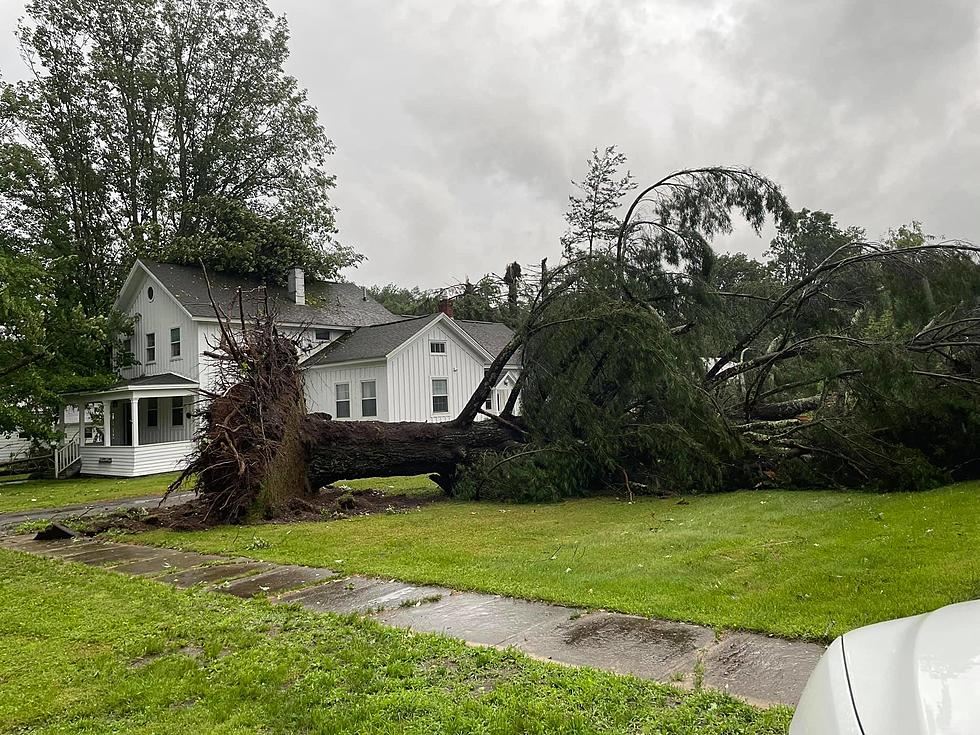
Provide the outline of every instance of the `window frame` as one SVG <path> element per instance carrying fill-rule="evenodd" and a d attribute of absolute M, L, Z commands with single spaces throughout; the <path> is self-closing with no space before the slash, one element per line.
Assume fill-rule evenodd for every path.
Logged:
<path fill-rule="evenodd" d="M 321 342 L 329 342 L 331 338 L 330 337 L 330 329 L 320 329 L 314 328 L 314 340 Z"/>
<path fill-rule="evenodd" d="M 449 389 L 448 378 L 444 377 L 433 377 L 430 382 L 430 391 L 432 414 L 449 414 Z M 437 399 L 445 399 L 445 409 L 440 409 L 436 407 L 436 403 Z M 436 393 L 436 382 L 443 383 L 445 392 L 441 393 Z"/>
<path fill-rule="evenodd" d="M 430 355 L 443 357 L 447 355 L 448 348 L 446 340 L 429 340 L 429 353 Z M 442 346 L 441 350 L 432 349 L 437 345 Z"/>
<path fill-rule="evenodd" d="M 147 422 L 146 424 L 147 428 L 157 428 L 159 425 L 159 399 L 154 397 L 146 398 L 147 402 Z"/>
<path fill-rule="evenodd" d="M 145 356 L 147 365 L 156 363 L 156 351 L 155 332 L 148 332 L 146 335 L 146 347 Z"/>
<path fill-rule="evenodd" d="M 335 407 L 334 418 L 352 418 L 351 412 L 352 408 L 350 382 L 343 382 L 334 384 L 334 399 Z M 346 398 L 342 399 L 339 396 L 339 390 L 342 386 L 346 389 Z M 341 403 L 346 404 L 346 414 L 341 415 Z"/>
<path fill-rule="evenodd" d="M 371 380 L 364 380 L 360 381 L 361 399 L 361 417 L 374 418 L 378 417 L 377 392 L 377 381 L 373 379 Z M 365 386 L 371 385 L 372 396 L 365 396 Z M 368 402 L 373 403 L 372 411 L 368 412 L 367 408 Z"/>
<path fill-rule="evenodd" d="M 493 396 L 495 392 L 495 388 L 492 386 L 489 392 L 486 400 L 484 404 L 484 409 L 491 411 L 493 410 Z M 484 379 L 490 374 L 490 369 L 485 367 L 484 372 Z"/>
<path fill-rule="evenodd" d="M 184 427 L 184 400 L 183 396 L 173 396 L 171 399 L 171 404 L 170 408 L 171 414 L 171 427 Z"/>
<path fill-rule="evenodd" d="M 177 358 L 181 358 L 181 328 L 179 326 L 170 328 L 170 355 L 171 359 Z M 175 332 L 177 337 L 176 341 L 174 340 Z"/>

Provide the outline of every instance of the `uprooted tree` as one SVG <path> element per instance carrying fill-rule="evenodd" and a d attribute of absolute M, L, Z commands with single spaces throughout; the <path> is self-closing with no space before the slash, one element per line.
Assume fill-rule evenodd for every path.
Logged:
<path fill-rule="evenodd" d="M 323 413 L 306 415 L 295 349 L 269 316 L 247 323 L 222 317 L 222 338 L 211 356 L 223 365 L 221 382 L 205 414 L 195 459 L 177 485 L 194 476 L 205 507 L 216 520 L 234 519 L 257 509 L 271 515 L 284 499 L 346 478 L 428 473 L 449 493 L 549 499 L 615 487 L 629 493 L 715 490 L 772 483 L 787 486 L 822 484 L 907 488 L 980 473 L 980 249 L 964 242 L 906 238 L 880 243 L 849 238 L 797 278 L 736 290 L 718 287 L 711 238 L 731 231 L 733 214 L 741 214 L 757 231 L 771 217 L 782 232 L 792 232 L 796 219 L 775 183 L 747 169 L 708 168 L 679 171 L 643 189 L 628 208 L 614 251 L 573 257 L 550 269 L 522 269 L 523 319 L 457 418 L 447 423 L 336 422 Z M 521 349 L 524 371 L 499 417 L 482 408 L 508 360 Z"/>

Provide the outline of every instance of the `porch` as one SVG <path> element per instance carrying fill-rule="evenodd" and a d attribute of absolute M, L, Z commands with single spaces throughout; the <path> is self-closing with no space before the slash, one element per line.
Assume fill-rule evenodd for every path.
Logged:
<path fill-rule="evenodd" d="M 113 387 L 99 392 L 66 394 L 61 416 L 61 428 L 67 441 L 55 450 L 55 468 L 57 477 L 74 474 L 132 477 L 173 471 L 181 468 L 185 459 L 192 452 L 195 426 L 195 405 L 198 398 L 196 381 L 170 373 L 122 381 Z"/>

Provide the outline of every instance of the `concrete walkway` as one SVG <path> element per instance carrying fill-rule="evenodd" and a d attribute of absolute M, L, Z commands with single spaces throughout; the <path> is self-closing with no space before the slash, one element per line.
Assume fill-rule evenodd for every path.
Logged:
<path fill-rule="evenodd" d="M 129 498 L 49 508 L 34 508 L 23 511 L 0 513 L 0 533 L 14 529 L 26 521 L 39 520 L 49 520 L 54 521 L 67 518 L 81 516 L 92 517 L 102 514 L 123 510 L 143 508 L 148 510 L 158 507 L 168 507 L 181 504 L 195 497 L 193 490 L 172 494 L 164 500 L 159 496 Z"/>
<path fill-rule="evenodd" d="M 796 705 L 806 680 L 824 649 L 819 645 L 742 632 L 716 634 L 712 628 L 602 611 L 593 612 L 539 602 L 359 576 L 342 576 L 332 570 L 277 564 L 88 539 L 36 541 L 26 536 L 0 538 L 1 547 L 106 568 L 122 574 L 148 577 L 183 588 L 201 584 L 215 591 L 245 598 L 261 595 L 279 603 L 293 603 L 315 612 L 358 613 L 389 625 L 450 636 L 471 644 L 518 649 L 534 657 L 571 665 L 588 666 L 687 687 L 702 683 L 758 705 Z"/>

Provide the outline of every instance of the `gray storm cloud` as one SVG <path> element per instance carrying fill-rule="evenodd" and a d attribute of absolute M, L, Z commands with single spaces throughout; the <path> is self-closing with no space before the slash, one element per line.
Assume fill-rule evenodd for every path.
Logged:
<path fill-rule="evenodd" d="M 976 2 L 900 0 L 735 0 L 723 2 L 598 2 L 383 0 L 269 0 L 275 11 L 287 14 L 292 32 L 290 69 L 306 87 L 339 151 L 330 164 L 338 176 L 341 238 L 370 257 L 351 277 L 361 282 L 437 286 L 499 270 L 506 261 L 557 257 L 570 179 L 581 177 L 590 149 L 616 143 L 629 157 L 631 170 L 642 183 L 680 166 L 719 163 L 750 165 L 780 181 L 794 206 L 831 210 L 842 224 L 865 226 L 872 235 L 917 218 L 930 232 L 980 238 L 980 209 L 974 205 L 976 171 L 980 165 L 980 51 Z M 768 243 L 740 230 L 722 246 L 760 254 Z M 19 66 L 11 43 L 0 46 L 0 63 L 8 78 Z M 0 6 L 0 22 L 10 39 L 20 3 Z"/>

